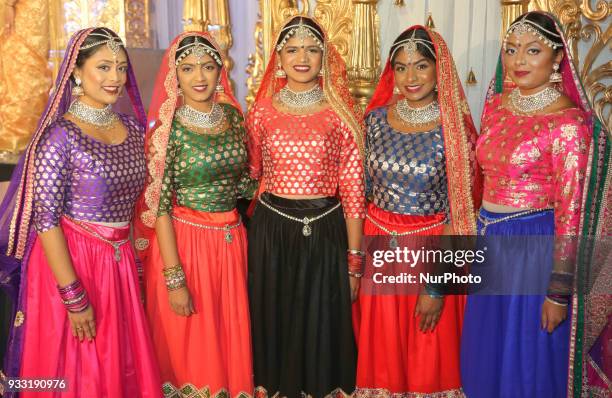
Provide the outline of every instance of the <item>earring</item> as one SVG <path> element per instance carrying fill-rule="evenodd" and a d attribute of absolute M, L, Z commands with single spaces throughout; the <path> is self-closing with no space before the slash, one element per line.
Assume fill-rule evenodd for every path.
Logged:
<path fill-rule="evenodd" d="M 183 92 L 182 88 L 179 87 L 177 92 L 178 96 L 183 96 Z"/>
<path fill-rule="evenodd" d="M 319 77 L 323 77 L 324 76 L 324 72 L 322 68 L 321 69 L 318 74 Z"/>
<path fill-rule="evenodd" d="M 79 97 L 77 96 L 82 96 L 84 95 L 84 91 L 82 87 L 81 86 L 82 82 L 80 78 L 79 77 L 75 77 L 75 85 L 72 89 L 72 96 Z"/>
<path fill-rule="evenodd" d="M 215 92 L 220 93 L 224 93 L 225 89 L 224 91 L 224 87 L 220 82 L 216 85 L 215 90 Z"/>
<path fill-rule="evenodd" d="M 394 86 L 393 93 L 393 94 L 397 95 L 401 94 L 401 93 L 400 89 L 396 86 Z"/>
<path fill-rule="evenodd" d="M 550 74 L 549 81 L 551 83 L 557 83 L 562 82 L 562 74 L 559 72 L 558 71 L 560 66 L 558 63 L 554 63 L 553 66 L 553 73 Z"/>
<path fill-rule="evenodd" d="M 284 78 L 286 77 L 286 73 L 285 72 L 282 68 L 280 64 L 279 64 L 277 69 L 275 73 L 275 76 L 278 78 Z"/>

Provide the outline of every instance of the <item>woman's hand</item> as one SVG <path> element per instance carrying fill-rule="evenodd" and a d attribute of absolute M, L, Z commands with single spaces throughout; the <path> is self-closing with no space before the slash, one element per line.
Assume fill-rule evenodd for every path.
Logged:
<path fill-rule="evenodd" d="M 14 30 L 15 18 L 15 9 L 14 5 L 10 6 L 12 5 L 5 4 L 4 9 L 5 7 L 4 14 L 4 23 L 5 21 L 4 28 L 4 33 L 7 34 L 12 34 Z"/>
<path fill-rule="evenodd" d="M 187 317 L 191 315 L 191 314 L 195 314 L 195 310 L 193 304 L 189 291 L 187 287 L 183 287 L 178 289 L 174 290 L 168 292 L 169 298 L 169 303 L 172 310 L 178 315 Z"/>
<path fill-rule="evenodd" d="M 76 313 L 68 312 L 68 317 L 71 325 L 73 336 L 77 337 L 81 343 L 86 337 L 90 342 L 95 338 L 96 334 L 96 328 L 94 312 L 93 308 L 90 304 L 84 311 Z"/>
<path fill-rule="evenodd" d="M 542 312 L 541 319 L 542 329 L 548 331 L 548 333 L 552 333 L 557 326 L 563 322 L 567 317 L 567 306 L 553 303 L 545 299 L 542 308 Z"/>
<path fill-rule="evenodd" d="M 360 278 L 349 276 L 350 286 L 351 297 L 351 301 L 354 302 L 358 297 L 359 290 L 360 284 Z"/>
<path fill-rule="evenodd" d="M 421 317 L 419 324 L 419 328 L 422 332 L 433 331 L 439 321 L 444 302 L 443 298 L 434 298 L 426 294 L 421 294 L 417 300 L 414 317 Z"/>

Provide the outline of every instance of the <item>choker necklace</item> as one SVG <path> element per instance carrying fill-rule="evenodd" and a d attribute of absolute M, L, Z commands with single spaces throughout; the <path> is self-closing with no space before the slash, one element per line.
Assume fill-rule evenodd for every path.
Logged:
<path fill-rule="evenodd" d="M 176 115 L 181 123 L 189 127 L 200 129 L 210 129 L 220 125 L 224 118 L 224 112 L 221 106 L 214 102 L 209 112 L 201 112 L 188 105 L 183 105 L 176 110 Z"/>
<path fill-rule="evenodd" d="M 435 100 L 423 107 L 418 108 L 414 108 L 409 105 L 406 99 L 402 99 L 396 103 L 396 112 L 402 121 L 411 126 L 425 125 L 439 119 L 440 115 L 439 103 Z"/>
<path fill-rule="evenodd" d="M 549 86 L 534 94 L 526 95 L 521 94 L 519 89 L 515 88 L 510 94 L 510 101 L 514 109 L 522 113 L 528 114 L 537 112 L 547 107 L 557 101 L 561 97 L 561 93 L 553 87 Z"/>
<path fill-rule="evenodd" d="M 97 128 L 104 129 L 110 128 L 118 119 L 117 114 L 112 110 L 112 106 L 110 104 L 102 108 L 95 108 L 82 102 L 77 100 L 70 105 L 68 112 L 80 121 L 93 125 Z"/>
<path fill-rule="evenodd" d="M 303 109 L 303 108 L 321 103 L 324 99 L 324 93 L 320 86 L 317 84 L 310 89 L 302 92 L 294 92 L 286 86 L 281 89 L 279 93 L 279 100 L 286 106 L 293 108 Z"/>

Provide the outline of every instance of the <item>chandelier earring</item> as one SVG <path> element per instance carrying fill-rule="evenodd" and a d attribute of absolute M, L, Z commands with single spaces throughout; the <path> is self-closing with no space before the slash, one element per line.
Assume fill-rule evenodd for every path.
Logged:
<path fill-rule="evenodd" d="M 396 95 L 402 94 L 401 93 L 400 89 L 396 86 L 394 86 L 393 90 L 393 94 Z"/>
<path fill-rule="evenodd" d="M 182 88 L 179 87 L 177 92 L 178 96 L 181 96 L 182 97 L 184 93 L 182 89 Z"/>
<path fill-rule="evenodd" d="M 318 74 L 318 77 L 323 77 L 324 75 L 324 73 L 323 68 L 321 68 Z"/>
<path fill-rule="evenodd" d="M 286 77 L 286 73 L 285 72 L 282 68 L 281 64 L 279 62 L 277 69 L 275 73 L 275 76 L 278 78 L 284 78 Z"/>
<path fill-rule="evenodd" d="M 224 93 L 225 91 L 224 87 L 219 80 L 215 88 L 215 92 L 220 93 Z"/>
<path fill-rule="evenodd" d="M 558 83 L 562 82 L 562 75 L 559 71 L 560 66 L 558 63 L 554 63 L 553 66 L 553 71 L 550 76 L 549 81 L 551 83 Z"/>
<path fill-rule="evenodd" d="M 75 77 L 74 79 L 75 85 L 72 89 L 72 96 L 78 97 L 84 95 L 84 91 L 82 87 L 81 86 L 82 82 L 80 78 L 79 77 Z"/>

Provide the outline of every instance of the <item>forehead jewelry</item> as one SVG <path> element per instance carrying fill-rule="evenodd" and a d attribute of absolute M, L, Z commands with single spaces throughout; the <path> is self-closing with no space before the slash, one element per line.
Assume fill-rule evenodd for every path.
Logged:
<path fill-rule="evenodd" d="M 315 41 L 317 46 L 322 50 L 324 50 L 323 43 L 319 39 L 316 32 L 313 28 L 306 24 L 305 25 L 302 20 L 296 25 L 291 25 L 287 26 L 281 30 L 281 34 L 284 31 L 289 30 L 281 42 L 276 47 L 276 49 L 279 53 L 291 37 L 296 37 L 300 42 L 301 47 L 304 47 L 304 43 L 306 38 L 310 37 Z"/>
<path fill-rule="evenodd" d="M 102 44 L 106 44 L 113 54 L 113 59 L 115 63 L 118 63 L 118 56 L 121 49 L 124 45 L 121 39 L 112 35 L 107 31 L 103 29 L 103 33 L 92 33 L 88 36 L 96 37 L 100 37 L 102 39 L 93 43 L 80 47 L 79 51 L 80 50 L 85 50 Z"/>
<path fill-rule="evenodd" d="M 196 43 L 191 43 L 178 48 L 176 52 L 181 52 L 179 51 L 185 50 L 176 60 L 175 65 L 178 66 L 182 60 L 190 54 L 194 55 L 196 59 L 196 63 L 201 66 L 202 62 L 202 58 L 207 54 L 210 55 L 217 64 L 217 65 L 222 66 L 223 64 L 221 59 L 218 55 L 215 49 L 201 42 L 194 42 Z"/>
<path fill-rule="evenodd" d="M 503 45 L 506 50 L 508 37 L 513 33 L 519 36 L 529 33 L 537 37 L 546 45 L 550 47 L 554 50 L 563 47 L 561 36 L 558 32 L 553 32 L 548 30 L 534 22 L 527 19 L 527 13 L 525 16 L 510 26 L 504 38 Z M 560 41 L 554 41 L 545 37 L 542 33 L 542 31 L 558 39 Z"/>
<path fill-rule="evenodd" d="M 394 46 L 394 48 L 390 56 L 391 59 L 399 49 L 403 49 L 409 57 L 413 57 L 418 51 L 417 44 L 422 44 L 430 53 L 435 59 L 436 57 L 435 52 L 431 42 L 420 38 L 416 38 L 416 28 L 412 32 L 411 36 L 407 39 L 397 42 Z"/>

